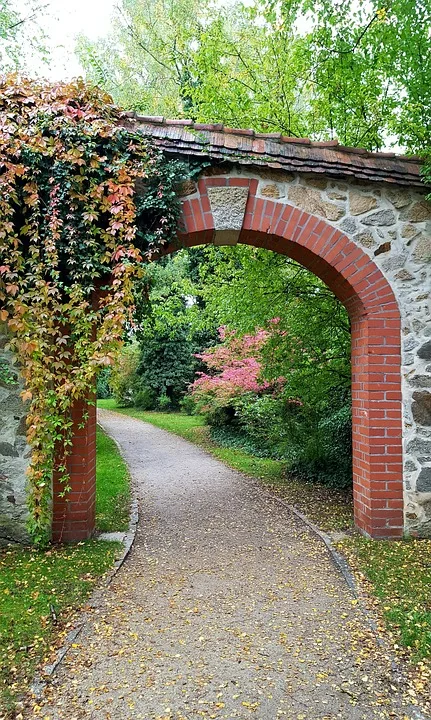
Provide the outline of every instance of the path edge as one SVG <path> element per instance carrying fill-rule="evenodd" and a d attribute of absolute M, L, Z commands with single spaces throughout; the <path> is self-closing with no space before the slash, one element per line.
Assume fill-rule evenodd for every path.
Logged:
<path fill-rule="evenodd" d="M 121 541 L 123 545 L 123 551 L 110 570 L 102 578 L 96 586 L 86 604 L 91 608 L 96 607 L 129 555 L 135 540 L 139 518 L 139 506 L 137 486 L 123 455 L 121 448 L 116 439 L 106 429 L 98 418 L 97 423 L 115 444 L 126 465 L 130 480 L 131 496 L 129 514 L 129 525 Z M 75 626 L 67 635 L 64 644 L 57 650 L 55 660 L 50 664 L 45 665 L 35 676 L 30 690 L 36 698 L 40 697 L 48 681 L 56 672 L 72 645 L 90 620 L 90 612 L 83 610 L 78 613 Z"/>

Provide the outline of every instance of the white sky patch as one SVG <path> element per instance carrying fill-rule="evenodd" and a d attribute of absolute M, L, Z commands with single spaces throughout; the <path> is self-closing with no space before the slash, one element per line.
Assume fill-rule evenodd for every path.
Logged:
<path fill-rule="evenodd" d="M 40 23 L 47 36 L 50 56 L 48 65 L 28 61 L 28 70 L 30 74 L 39 74 L 52 81 L 67 80 L 83 74 L 83 70 L 75 54 L 76 37 L 81 33 L 93 40 L 107 35 L 111 27 L 111 20 L 116 0 L 49 0 L 47 9 L 42 11 Z M 22 17 L 26 17 L 26 8 L 29 4 L 24 0 L 17 0 L 16 6 Z"/>

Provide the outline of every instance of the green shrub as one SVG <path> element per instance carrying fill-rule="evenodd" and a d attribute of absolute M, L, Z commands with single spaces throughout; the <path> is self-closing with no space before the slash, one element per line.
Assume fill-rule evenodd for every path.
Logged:
<path fill-rule="evenodd" d="M 173 406 L 172 401 L 166 394 L 161 394 L 157 399 L 157 409 L 158 409 L 162 412 L 166 412 L 172 409 Z"/>
<path fill-rule="evenodd" d="M 146 386 L 141 383 L 138 387 L 134 394 L 133 399 L 133 405 L 138 408 L 142 410 L 153 410 L 156 406 L 156 396 L 153 390 Z"/>
<path fill-rule="evenodd" d="M 132 343 L 124 346 L 115 366 L 111 370 L 109 384 L 117 404 L 121 407 L 129 407 L 133 406 L 135 390 L 139 384 L 139 380 L 137 375 L 140 353 L 139 347 L 136 343 Z"/>
<path fill-rule="evenodd" d="M 182 398 L 180 402 L 180 407 L 182 411 L 188 415 L 194 415 L 196 411 L 196 403 L 193 397 L 189 393 Z"/>
<path fill-rule="evenodd" d="M 280 458 L 284 459 L 289 456 L 289 449 L 292 444 L 289 426 L 292 417 L 298 413 L 298 405 L 289 399 L 279 395 L 270 394 L 259 396 L 251 393 L 247 393 L 236 399 L 235 404 L 237 422 L 257 447 L 266 451 L 267 457 Z"/>
<path fill-rule="evenodd" d="M 230 425 L 234 422 L 236 413 L 234 407 L 230 405 L 223 406 L 213 405 L 205 411 L 203 413 L 207 424 L 213 427 L 220 427 Z"/>
<path fill-rule="evenodd" d="M 259 458 L 274 458 L 274 455 L 269 452 L 267 448 L 263 448 L 260 444 L 256 443 L 252 437 L 240 427 L 236 425 L 228 425 L 226 426 L 212 426 L 210 432 L 211 438 L 220 446 L 224 448 L 231 448 L 241 450 L 248 454 L 252 455 Z"/>
<path fill-rule="evenodd" d="M 331 402 L 303 405 L 283 396 L 270 394 L 259 396 L 250 392 L 234 399 L 234 407 L 212 407 L 206 414 L 206 420 L 211 426 L 211 434 L 214 440 L 224 447 L 238 448 L 255 456 L 287 461 L 289 469 L 299 478 L 309 481 L 321 483 L 333 488 L 348 489 L 352 483 L 351 436 L 351 412 L 349 399 L 334 392 Z"/>
<path fill-rule="evenodd" d="M 290 469 L 299 477 L 325 484 L 332 488 L 347 489 L 352 486 L 352 456 L 351 447 L 352 443 L 351 434 L 352 428 L 350 402 L 321 417 L 315 417 L 312 427 L 309 421 L 301 425 L 301 422 L 297 423 L 296 430 L 297 451 Z"/>
<path fill-rule="evenodd" d="M 97 378 L 96 393 L 97 399 L 106 399 L 111 397 L 111 390 L 109 385 L 109 381 L 111 369 L 109 368 L 104 368 L 99 374 Z"/>

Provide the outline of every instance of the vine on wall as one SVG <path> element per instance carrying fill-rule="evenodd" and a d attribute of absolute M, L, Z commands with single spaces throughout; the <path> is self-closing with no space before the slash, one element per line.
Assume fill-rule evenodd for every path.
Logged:
<path fill-rule="evenodd" d="M 31 532 L 36 543 L 43 544 L 50 538 L 52 474 L 58 472 L 66 495 L 69 489 L 67 459 L 71 444 L 72 426 L 71 411 L 75 402 L 91 395 L 98 370 L 113 363 L 129 323 L 133 323 L 133 288 L 135 279 L 143 272 L 143 263 L 175 237 L 180 209 L 174 185 L 186 175 L 182 164 L 166 160 L 149 140 L 118 126 L 121 115 L 109 96 L 81 82 L 49 86 L 10 77 L 0 85 L 0 321 L 7 323 L 11 334 L 10 346 L 18 355 L 26 385 L 22 398 L 28 403 L 27 436 L 32 452 L 28 475 Z"/>

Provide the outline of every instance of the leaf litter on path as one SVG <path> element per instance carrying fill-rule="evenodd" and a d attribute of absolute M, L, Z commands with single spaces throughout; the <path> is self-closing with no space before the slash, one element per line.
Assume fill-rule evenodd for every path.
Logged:
<path fill-rule="evenodd" d="M 323 544 L 286 509 L 246 479 L 183 440 L 141 422 L 105 410 L 102 423 L 118 441 L 140 493 L 141 516 L 134 548 L 64 661 L 52 683 L 46 686 L 43 698 L 32 705 L 30 717 L 54 720 L 235 720 L 336 720 L 369 720 L 376 718 L 413 719 L 415 699 L 394 682 L 390 656 L 379 646 L 356 601 L 332 563 Z"/>

